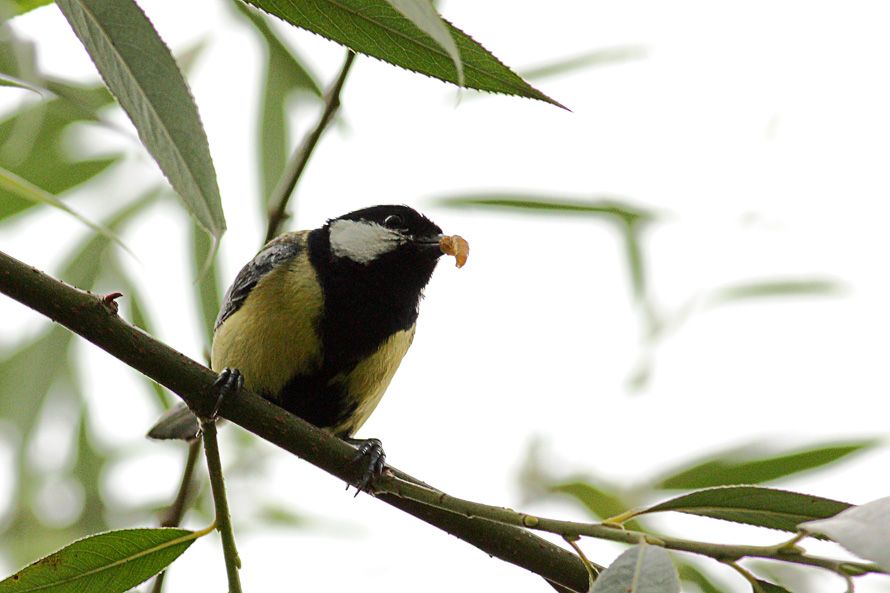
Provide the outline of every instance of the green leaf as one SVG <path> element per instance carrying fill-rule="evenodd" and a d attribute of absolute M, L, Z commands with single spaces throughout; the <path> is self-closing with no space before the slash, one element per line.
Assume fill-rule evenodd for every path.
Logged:
<path fill-rule="evenodd" d="M 134 124 L 142 141 L 196 220 L 215 237 L 219 238 L 226 228 L 215 173 L 206 136 L 191 94 L 172 55 L 140 8 L 130 0 L 57 0 L 57 4 L 87 50 L 105 82 Z"/>
<path fill-rule="evenodd" d="M 734 302 L 768 298 L 804 296 L 829 296 L 839 294 L 842 290 L 842 286 L 835 281 L 818 278 L 791 280 L 766 280 L 749 282 L 731 285 L 712 291 L 706 299 L 706 304 L 712 307 Z"/>
<path fill-rule="evenodd" d="M 96 176 L 118 160 L 121 155 L 74 161 L 67 155 L 64 146 L 64 133 L 70 124 L 83 121 L 95 121 L 95 112 L 112 101 L 110 94 L 103 87 L 75 87 L 56 81 L 47 81 L 47 88 L 58 97 L 19 110 L 0 122 L 0 138 L 5 139 L 0 145 L 0 166 L 51 194 L 58 195 Z M 36 202 L 22 198 L 17 194 L 0 188 L 0 220 L 31 208 Z"/>
<path fill-rule="evenodd" d="M 709 576 L 700 570 L 694 565 L 689 562 L 678 558 L 676 562 L 679 577 L 681 581 L 692 583 L 698 587 L 704 593 L 726 593 L 719 587 L 711 580 Z"/>
<path fill-rule="evenodd" d="M 25 89 L 41 95 L 43 94 L 44 90 L 37 87 L 25 81 L 19 79 L 13 76 L 0 73 L 0 86 Z"/>
<path fill-rule="evenodd" d="M 646 290 L 646 275 L 640 237 L 644 224 L 654 219 L 655 213 L 637 208 L 625 202 L 609 198 L 602 198 L 591 200 L 580 200 L 568 198 L 555 199 L 550 196 L 518 193 L 490 193 L 466 194 L 438 198 L 433 201 L 437 205 L 451 208 L 472 209 L 496 209 L 536 213 L 590 215 L 602 217 L 617 224 L 624 240 L 625 254 L 634 295 L 639 301 L 644 298 Z"/>
<path fill-rule="evenodd" d="M 802 450 L 757 457 L 752 456 L 752 447 L 742 447 L 732 451 L 723 453 L 715 459 L 709 459 L 675 471 L 658 481 L 653 487 L 660 489 L 693 489 L 736 484 L 756 484 L 774 480 L 830 464 L 856 453 L 873 448 L 880 442 L 873 439 L 844 443 L 824 444 Z"/>
<path fill-rule="evenodd" d="M 135 326 L 149 334 L 153 334 L 153 325 L 149 319 L 139 291 L 126 270 L 127 268 L 121 265 L 117 258 L 113 258 L 109 268 L 114 277 L 114 282 L 120 285 L 124 298 L 124 303 L 129 306 L 130 322 Z M 170 408 L 172 404 L 171 397 L 163 387 L 153 380 L 140 374 L 145 383 L 149 387 L 161 409 L 166 410 Z M 203 232 L 201 236 L 206 236 Z"/>
<path fill-rule="evenodd" d="M 27 437 L 31 432 L 39 411 L 52 384 L 61 375 L 67 364 L 67 348 L 71 340 L 72 333 L 55 325 L 46 333 L 7 358 L 0 360 L 0 418 L 9 418 Z M 63 267 L 59 274 L 61 279 L 77 287 L 88 290 L 93 287 L 102 265 L 102 257 L 110 242 L 106 235 L 94 235 L 81 245 L 71 248 L 72 257 Z M 108 219 L 105 224 L 110 230 L 118 229 L 154 201 L 156 194 L 149 193 L 127 205 Z M 22 381 L 20 377 L 29 377 L 29 381 Z"/>
<path fill-rule="evenodd" d="M 847 503 L 789 491 L 753 486 L 730 486 L 701 490 L 677 497 L 644 509 L 635 514 L 639 515 L 667 511 L 673 511 L 791 532 L 798 532 L 798 524 L 812 520 L 830 517 L 852 506 Z"/>
<path fill-rule="evenodd" d="M 173 528 L 145 528 L 113 531 L 95 535 L 79 540 L 23 569 L 0 583 L 0 593 L 24 593 L 40 591 L 44 593 L 80 593 L 86 591 L 100 591 L 104 593 L 123 593 L 161 571 L 180 555 L 199 537 L 206 534 L 208 530 L 197 532 Z"/>
<path fill-rule="evenodd" d="M 451 56 L 431 37 L 399 12 L 385 0 L 246 0 L 251 4 L 276 16 L 295 26 L 306 29 L 348 47 L 354 51 L 378 58 L 392 64 L 448 82 L 460 84 L 461 80 Z M 563 108 L 563 106 L 531 86 L 470 37 L 446 22 L 452 38 L 458 47 L 464 74 L 464 85 L 469 88 L 537 99 Z"/>
<path fill-rule="evenodd" d="M 451 59 L 457 74 L 457 85 L 464 86 L 463 66 L 458 48 L 446 23 L 437 12 L 430 0 L 387 0 L 389 4 L 422 31 L 434 40 L 448 54 Z"/>
<path fill-rule="evenodd" d="M 285 45 L 268 24 L 263 14 L 237 0 L 234 5 L 252 24 L 263 40 L 267 48 L 267 61 L 262 90 L 258 145 L 261 175 L 261 194 L 266 205 L 284 170 L 289 149 L 289 123 L 287 115 L 287 109 L 290 97 L 307 97 L 318 100 L 322 98 L 323 92 L 315 75 L 310 72 L 304 61 Z"/>
<path fill-rule="evenodd" d="M 559 60 L 533 68 L 525 69 L 520 73 L 525 79 L 538 80 L 571 73 L 585 68 L 609 65 L 645 58 L 648 54 L 647 48 L 640 46 L 625 46 L 598 50 Z"/>
<path fill-rule="evenodd" d="M 0 167 L 0 190 L 4 190 L 32 202 L 47 204 L 60 209 L 94 230 L 121 245 L 124 249 L 129 250 L 115 233 L 106 227 L 88 220 L 51 194 L 4 168 Z"/>
<path fill-rule="evenodd" d="M 52 3 L 53 0 L 0 0 L 0 17 L 7 16 L 13 16 L 20 15 L 42 6 Z"/>
<path fill-rule="evenodd" d="M 755 578 L 756 586 L 751 585 L 753 593 L 791 593 L 790 591 L 780 586 L 774 584 L 770 582 Z"/>
<path fill-rule="evenodd" d="M 192 231 L 192 254 L 193 268 L 198 277 L 197 284 L 197 301 L 208 350 L 212 341 L 216 318 L 220 309 L 221 303 L 219 284 L 219 277 L 216 254 L 211 240 L 194 225 Z"/>
<path fill-rule="evenodd" d="M 552 214 L 584 214 L 611 218 L 630 223 L 653 220 L 656 216 L 652 212 L 638 208 L 622 201 L 610 198 L 599 198 L 591 200 L 583 200 L 568 198 L 554 198 L 545 194 L 535 195 L 516 192 L 514 193 L 471 193 L 437 198 L 432 201 L 438 206 L 460 209 L 492 209 L 534 212 Z"/>
<path fill-rule="evenodd" d="M 640 544 L 629 549 L 622 554 L 604 571 L 600 574 L 593 586 L 592 593 L 680 593 L 680 588 L 677 572 L 672 563 L 669 555 L 663 548 L 646 544 Z"/>
<path fill-rule="evenodd" d="M 583 504 L 591 514 L 600 519 L 606 519 L 624 512 L 627 507 L 618 497 L 588 482 L 580 481 L 571 481 L 554 485 L 549 488 L 550 491 L 569 495 Z"/>

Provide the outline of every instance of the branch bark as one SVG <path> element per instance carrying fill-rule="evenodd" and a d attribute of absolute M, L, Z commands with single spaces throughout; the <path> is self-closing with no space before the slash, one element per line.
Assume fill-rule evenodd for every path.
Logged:
<path fill-rule="evenodd" d="M 211 387 L 217 376 L 212 371 L 127 323 L 100 297 L 67 285 L 0 251 L 0 291 L 77 333 L 128 365 L 173 391 L 194 409 L 211 409 L 216 402 Z M 519 527 L 412 500 L 424 492 L 432 491 L 443 500 L 451 497 L 397 470 L 392 470 L 398 481 L 383 479 L 383 488 L 375 489 L 375 497 L 459 538 L 489 554 L 538 574 L 562 591 L 587 591 L 589 587 L 588 573 L 581 561 L 572 553 Z M 353 464 L 354 449 L 342 441 L 294 416 L 256 395 L 245 390 L 236 398 L 224 399 L 218 414 L 354 486 L 361 480 L 360 468 Z"/>

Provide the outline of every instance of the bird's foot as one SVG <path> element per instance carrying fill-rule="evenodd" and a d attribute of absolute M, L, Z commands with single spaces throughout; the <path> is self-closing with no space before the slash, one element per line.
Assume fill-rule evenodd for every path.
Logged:
<path fill-rule="evenodd" d="M 225 398 L 236 394 L 242 389 L 244 382 L 243 376 L 240 371 L 236 369 L 224 368 L 219 374 L 212 386 L 212 391 L 216 396 L 216 400 L 210 414 L 203 419 L 213 421 L 217 419 L 222 403 Z"/>
<path fill-rule="evenodd" d="M 368 488 L 372 485 L 373 481 L 381 476 L 385 467 L 385 462 L 386 456 L 380 440 L 374 438 L 366 439 L 360 439 L 344 438 L 346 442 L 356 447 L 357 451 L 352 464 L 362 462 L 367 464 L 362 475 L 362 479 L 356 487 L 356 497 L 361 491 L 369 492 Z"/>

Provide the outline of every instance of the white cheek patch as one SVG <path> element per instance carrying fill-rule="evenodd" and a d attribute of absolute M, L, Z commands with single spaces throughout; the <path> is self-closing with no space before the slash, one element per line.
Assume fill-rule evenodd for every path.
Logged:
<path fill-rule="evenodd" d="M 366 264 L 383 254 L 395 249 L 406 240 L 401 234 L 374 223 L 364 221 L 342 220 L 337 220 L 331 223 L 329 230 L 330 243 L 332 254 L 339 258 L 347 258 L 358 263 Z"/>

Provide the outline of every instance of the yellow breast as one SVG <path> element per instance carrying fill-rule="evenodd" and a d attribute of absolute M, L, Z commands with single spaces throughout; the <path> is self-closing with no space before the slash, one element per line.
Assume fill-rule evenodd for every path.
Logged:
<path fill-rule="evenodd" d="M 291 261 L 268 273 L 261 279 L 240 308 L 227 319 L 216 331 L 211 352 L 211 367 L 218 372 L 226 367 L 239 369 L 244 377 L 246 387 L 252 391 L 277 394 L 293 375 L 312 372 L 321 365 L 322 353 L 316 330 L 323 307 L 321 288 L 316 278 L 304 272 L 312 269 L 305 250 Z M 303 273 L 287 273 L 289 269 L 300 269 Z"/>
<path fill-rule="evenodd" d="M 415 325 L 407 330 L 397 332 L 384 341 L 375 353 L 363 360 L 349 373 L 335 378 L 334 382 L 344 383 L 350 400 L 356 403 L 355 413 L 331 430 L 334 434 L 349 436 L 355 433 L 364 423 L 377 406 L 411 344 L 415 333 Z"/>

